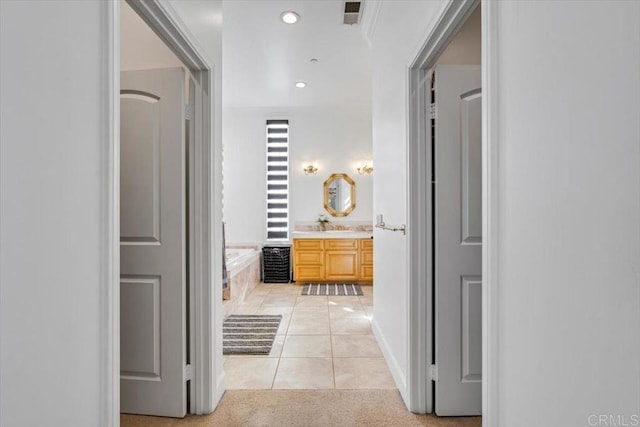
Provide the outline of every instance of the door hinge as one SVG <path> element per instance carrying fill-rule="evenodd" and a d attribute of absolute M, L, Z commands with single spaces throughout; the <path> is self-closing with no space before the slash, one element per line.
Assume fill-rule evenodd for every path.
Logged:
<path fill-rule="evenodd" d="M 433 364 L 429 366 L 428 375 L 428 379 L 433 381 L 436 382 L 438 381 L 438 374 L 437 365 L 433 365 Z"/>
<path fill-rule="evenodd" d="M 191 366 L 192 365 L 188 364 L 184 366 L 183 380 L 186 381 L 191 380 Z"/>
<path fill-rule="evenodd" d="M 429 106 L 429 112 L 428 110 L 429 118 L 432 119 L 436 119 L 436 105 L 435 103 L 431 103 Z"/>
<path fill-rule="evenodd" d="M 193 117 L 193 106 L 189 104 L 185 104 L 184 107 L 184 115 L 186 120 L 191 120 Z"/>

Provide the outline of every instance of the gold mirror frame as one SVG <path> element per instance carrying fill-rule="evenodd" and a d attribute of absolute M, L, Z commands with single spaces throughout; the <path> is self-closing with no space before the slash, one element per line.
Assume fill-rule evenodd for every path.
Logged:
<path fill-rule="evenodd" d="M 337 217 L 343 217 L 347 216 L 354 210 L 356 206 L 356 202 L 355 181 L 350 177 L 346 174 L 342 173 L 336 173 L 331 175 L 324 183 L 324 207 L 332 216 Z M 337 211 L 330 206 L 329 199 L 329 185 L 335 180 L 340 178 L 344 179 L 350 186 L 350 193 L 351 203 L 349 207 L 342 211 Z"/>

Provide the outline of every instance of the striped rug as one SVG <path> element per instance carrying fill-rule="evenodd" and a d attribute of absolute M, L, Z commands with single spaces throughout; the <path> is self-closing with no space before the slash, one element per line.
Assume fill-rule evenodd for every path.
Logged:
<path fill-rule="evenodd" d="M 310 283 L 303 285 L 302 295 L 321 296 L 362 296 L 363 293 L 360 285 L 352 283 L 329 283 L 325 284 Z"/>
<path fill-rule="evenodd" d="M 231 315 L 224 321 L 223 328 L 223 354 L 227 355 L 250 354 L 262 355 L 270 353 L 272 345 L 279 327 L 283 315 Z"/>

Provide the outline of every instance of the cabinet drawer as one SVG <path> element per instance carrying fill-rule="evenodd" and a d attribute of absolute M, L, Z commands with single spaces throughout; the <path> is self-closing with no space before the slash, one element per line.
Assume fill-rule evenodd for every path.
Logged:
<path fill-rule="evenodd" d="M 325 248 L 330 250 L 331 249 L 335 250 L 346 249 L 357 249 L 357 240 L 353 239 L 327 239 L 325 242 Z"/>
<path fill-rule="evenodd" d="M 295 251 L 294 256 L 294 265 L 323 265 L 323 251 Z"/>
<path fill-rule="evenodd" d="M 324 276 L 324 267 L 321 265 L 314 266 L 300 265 L 296 265 L 294 268 L 294 280 L 298 282 L 307 281 L 314 281 L 323 280 Z"/>
<path fill-rule="evenodd" d="M 367 281 L 372 281 L 373 279 L 373 274 L 374 272 L 373 265 L 368 266 L 363 264 L 360 268 L 360 280 Z"/>
<path fill-rule="evenodd" d="M 368 249 L 373 250 L 373 239 L 363 239 L 361 240 L 360 241 L 360 245 L 361 249 Z"/>
<path fill-rule="evenodd" d="M 373 252 L 369 250 L 365 250 L 361 251 L 361 264 L 366 265 L 372 265 L 373 263 L 374 258 L 373 256 Z"/>
<path fill-rule="evenodd" d="M 294 239 L 294 250 L 323 250 L 323 240 L 305 239 Z"/>

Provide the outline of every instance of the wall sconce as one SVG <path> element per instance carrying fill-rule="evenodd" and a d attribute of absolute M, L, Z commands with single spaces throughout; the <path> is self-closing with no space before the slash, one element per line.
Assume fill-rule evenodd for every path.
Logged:
<path fill-rule="evenodd" d="M 317 174 L 318 168 L 318 167 L 313 164 L 307 164 L 303 169 L 305 175 L 316 174 Z"/>
<path fill-rule="evenodd" d="M 360 175 L 367 174 L 367 175 L 371 175 L 373 172 L 373 166 L 368 163 L 365 163 L 358 167 L 357 166 L 357 170 Z"/>

